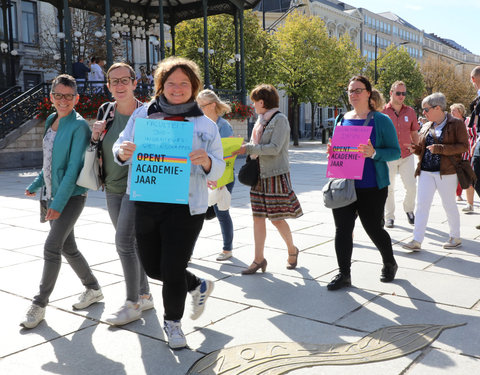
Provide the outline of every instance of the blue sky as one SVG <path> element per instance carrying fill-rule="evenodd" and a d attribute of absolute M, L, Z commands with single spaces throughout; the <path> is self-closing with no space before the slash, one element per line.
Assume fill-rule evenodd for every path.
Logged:
<path fill-rule="evenodd" d="M 480 24 L 480 0 L 398 0 L 394 1 L 380 0 L 346 0 L 343 2 L 358 8 L 364 8 L 376 13 L 391 11 L 426 33 L 434 33 L 443 38 L 452 39 L 475 54 L 480 55 L 480 40 L 479 36 Z"/>

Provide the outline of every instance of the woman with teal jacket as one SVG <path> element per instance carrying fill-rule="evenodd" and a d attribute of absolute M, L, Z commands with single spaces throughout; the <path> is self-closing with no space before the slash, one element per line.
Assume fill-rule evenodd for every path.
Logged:
<path fill-rule="evenodd" d="M 44 266 L 38 294 L 34 298 L 31 306 L 21 324 L 24 328 L 34 328 L 44 319 L 45 309 L 56 282 L 61 267 L 61 255 L 64 255 L 86 289 L 80 296 L 79 301 L 72 306 L 77 309 L 83 309 L 102 299 L 103 295 L 99 285 L 83 255 L 78 250 L 74 235 L 74 226 L 84 207 L 87 193 L 87 189 L 76 185 L 77 178 L 83 166 L 85 151 L 89 143 L 91 132 L 86 121 L 73 109 L 79 99 L 75 79 L 68 75 L 64 74 L 55 78 L 52 83 L 50 98 L 57 112 L 49 116 L 45 123 L 45 132 L 43 140 L 43 167 L 41 173 L 27 188 L 25 194 L 30 197 L 35 196 L 37 191 L 42 190 L 42 199 L 46 199 L 48 208 L 45 220 L 50 222 L 50 230 L 44 246 Z"/>
<path fill-rule="evenodd" d="M 339 272 L 327 286 L 327 290 L 335 290 L 352 285 L 350 273 L 353 244 L 352 234 L 357 216 L 359 217 L 366 232 L 381 254 L 383 263 L 380 278 L 380 282 L 390 282 L 394 280 L 398 267 L 393 254 L 391 239 L 388 233 L 383 227 L 383 218 L 384 208 L 388 192 L 389 176 L 387 161 L 397 160 L 400 156 L 400 149 L 395 128 L 389 117 L 381 113 L 376 112 L 371 102 L 372 87 L 367 78 L 362 76 L 355 76 L 349 81 L 348 96 L 353 110 L 346 113 L 341 122 L 341 126 L 362 126 L 371 113 L 373 114 L 367 125 L 373 128 L 367 144 L 359 144 L 359 151 L 365 158 L 362 180 L 355 180 L 355 188 L 358 199 L 350 205 L 332 210 L 336 229 L 335 238 L 335 249 L 339 268 Z M 330 154 L 330 144 L 326 152 Z M 341 120 L 337 118 L 336 126 Z"/>

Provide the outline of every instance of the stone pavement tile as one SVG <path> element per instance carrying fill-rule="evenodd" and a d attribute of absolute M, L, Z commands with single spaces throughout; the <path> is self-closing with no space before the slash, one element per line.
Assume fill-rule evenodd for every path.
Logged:
<path fill-rule="evenodd" d="M 330 343 L 355 342 L 365 334 L 344 328 L 332 326 L 308 319 L 290 315 L 279 314 L 274 311 L 253 307 L 247 309 L 225 318 L 189 335 L 188 340 L 191 347 L 202 352 L 210 352 L 221 348 L 254 342 L 267 342 L 272 341 L 314 343 Z M 228 335 L 220 334 L 228 331 Z M 325 337 L 331 341 L 325 342 Z M 209 335 L 213 337 L 208 339 Z"/>
<path fill-rule="evenodd" d="M 477 293 L 460 293 L 457 291 L 480 290 L 480 279 L 464 277 L 458 277 L 445 274 L 404 268 L 400 265 L 394 282 L 388 283 L 383 283 L 379 280 L 381 269 L 381 265 L 367 263 L 365 262 L 356 262 L 352 264 L 352 283 L 355 287 L 366 290 L 371 290 L 380 293 L 395 294 L 399 296 L 406 296 L 433 302 L 454 305 L 469 308 L 479 301 Z M 327 277 L 323 277 L 318 280 L 326 281 Z"/>
<path fill-rule="evenodd" d="M 428 271 L 449 274 L 449 275 L 460 276 L 472 277 L 480 280 L 480 258 L 477 256 L 470 255 L 452 254 L 448 254 L 428 268 Z"/>
<path fill-rule="evenodd" d="M 328 239 L 332 239 L 332 234 L 336 233 L 335 232 L 335 227 L 333 222 L 329 223 L 320 223 L 316 224 L 309 222 L 310 225 L 304 227 L 294 231 L 294 234 L 298 233 L 301 234 L 305 234 L 328 238 Z"/>
<path fill-rule="evenodd" d="M 325 284 L 321 285 L 317 281 L 305 280 L 278 274 L 265 273 L 254 275 L 227 278 L 218 283 L 214 292 L 216 297 L 238 302 L 247 305 L 274 310 L 324 322 L 332 323 L 357 308 L 370 299 L 375 297 L 376 293 L 359 290 L 347 291 L 343 293 L 334 293 L 327 291 Z"/>
<path fill-rule="evenodd" d="M 43 260 L 38 260 L 2 268 L 0 272 L 0 285 L 4 286 L 8 292 L 30 299 L 38 292 L 39 285 L 41 278 L 43 266 Z M 58 279 L 52 294 L 50 298 L 50 302 L 60 299 L 75 295 L 77 298 L 84 290 L 83 285 L 69 265 L 66 263 L 62 263 Z M 116 282 L 121 278 L 117 276 L 100 272 L 93 272 L 99 281 L 100 285 L 106 285 Z"/>
<path fill-rule="evenodd" d="M 45 321 L 41 322 L 35 329 L 26 329 L 19 326 L 30 306 L 31 302 L 24 299 L 24 298 L 0 291 L 0 298 L 3 307 L 8 306 L 8 308 L 2 309 L 2 319 L 0 319 L 0 330 L 2 337 L 0 341 L 0 358 L 33 347 L 42 343 L 92 325 L 97 324 L 93 321 L 49 306 L 46 307 Z M 6 359 L 0 359 L 0 373 L 5 374 L 13 374 L 21 372 L 13 372 L 6 371 Z M 24 371 L 22 366 L 22 373 L 25 374 L 29 373 L 33 374 L 37 372 Z M 30 360 L 23 359 L 29 362 Z"/>
<path fill-rule="evenodd" d="M 28 231 L 26 236 L 26 232 L 24 228 L 15 227 L 11 227 L 5 230 L 1 230 L 6 232 L 6 236 L 5 234 L 0 242 L 0 248 L 10 250 L 22 250 L 23 248 L 30 247 L 33 245 L 43 245 L 47 236 L 46 232 L 31 230 Z"/>
<path fill-rule="evenodd" d="M 114 243 L 115 235 L 115 229 L 111 223 L 95 223 L 91 222 L 88 224 L 75 226 L 75 237 L 79 239 L 86 239 L 94 241 Z"/>
<path fill-rule="evenodd" d="M 23 196 L 25 190 L 21 190 L 23 191 L 17 192 L 16 196 L 4 196 L 2 191 L 2 196 L 0 196 L 0 207 L 2 207 L 2 213 L 4 208 L 8 208 L 18 210 L 27 213 L 31 214 L 35 212 L 39 212 L 39 197 L 33 198 Z M 10 215 L 6 215 L 5 218 L 10 218 Z"/>
<path fill-rule="evenodd" d="M 0 270 L 5 267 L 6 267 L 18 264 L 27 263 L 33 261 L 37 261 L 38 257 L 31 256 L 13 251 L 0 249 Z"/>
<path fill-rule="evenodd" d="M 39 209 L 40 208 L 36 207 L 38 212 L 32 213 L 29 216 L 15 217 L 1 220 L 11 228 L 19 228 L 25 230 L 30 230 L 42 232 L 50 232 L 50 227 L 49 223 L 40 223 L 40 214 Z"/>
<path fill-rule="evenodd" d="M 201 355 L 190 350 L 171 351 L 164 342 L 124 330 L 119 330 L 113 334 L 105 324 L 100 324 L 51 341 L 2 360 L 2 373 L 11 374 L 19 373 L 17 369 L 21 368 L 21 374 L 49 374 L 53 373 L 75 375 L 83 375 L 87 374 L 96 375 L 102 374 L 121 375 L 150 375 L 155 374 L 184 375 L 188 369 Z"/>
<path fill-rule="evenodd" d="M 450 329 L 444 330 L 432 345 L 447 351 L 480 357 L 480 315 L 480 311 L 427 302 L 423 300 L 407 298 L 397 295 L 384 295 L 373 299 L 351 314 L 341 319 L 337 324 L 348 327 L 371 331 L 387 326 L 405 324 L 426 324 L 451 325 L 467 323 L 467 325 Z"/>
<path fill-rule="evenodd" d="M 19 208 L 11 208 L 2 206 L 2 210 L 0 212 L 0 220 L 5 223 L 8 223 L 8 220 L 12 218 L 24 218 L 29 217 L 33 214 L 31 213 L 33 212 Z M 37 203 L 38 211 L 40 210 L 38 201 Z M 39 218 L 39 213 L 38 216 Z"/>
<path fill-rule="evenodd" d="M 411 375 L 440 375 L 444 374 L 453 375 L 478 374 L 480 370 L 480 358 L 474 358 L 456 354 L 436 349 L 431 350 L 422 358 L 420 363 L 416 363 L 409 369 L 408 374 Z"/>

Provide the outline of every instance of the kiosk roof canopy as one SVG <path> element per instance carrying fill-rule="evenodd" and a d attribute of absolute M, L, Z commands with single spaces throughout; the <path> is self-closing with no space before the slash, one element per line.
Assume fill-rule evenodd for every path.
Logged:
<path fill-rule="evenodd" d="M 182 21 L 192 19 L 203 17 L 202 0 L 162 0 L 163 4 L 164 23 L 173 26 Z M 130 15 L 141 16 L 146 19 L 158 18 L 159 11 L 158 10 L 160 0 L 110 0 L 111 16 L 116 12 L 125 13 Z M 236 10 L 242 7 L 245 9 L 252 9 L 262 0 L 208 0 L 208 15 L 227 14 L 234 14 Z M 68 0 L 69 7 L 76 8 L 93 12 L 105 15 L 105 1 L 99 0 Z M 57 7 L 62 6 L 63 0 L 44 0 Z"/>

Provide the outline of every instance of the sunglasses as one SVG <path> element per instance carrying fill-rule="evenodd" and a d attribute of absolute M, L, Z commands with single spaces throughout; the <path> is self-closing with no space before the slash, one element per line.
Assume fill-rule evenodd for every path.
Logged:
<path fill-rule="evenodd" d="M 403 91 L 397 91 L 396 90 L 395 95 L 400 96 L 406 96 L 407 92 L 406 94 L 406 91 L 402 92 Z"/>
<path fill-rule="evenodd" d="M 59 100 L 64 99 L 68 101 L 72 101 L 76 95 L 74 94 L 67 94 L 55 93 L 53 92 L 51 93 L 54 98 L 54 99 Z"/>
<path fill-rule="evenodd" d="M 365 88 L 358 88 L 356 89 L 348 90 L 348 94 L 351 95 L 355 94 L 359 95 L 360 94 L 365 90 L 367 89 Z"/>
<path fill-rule="evenodd" d="M 434 109 L 436 106 L 432 107 L 428 107 L 422 108 L 422 112 L 423 111 L 427 113 L 432 109 Z"/>
<path fill-rule="evenodd" d="M 134 79 L 131 77 L 124 77 L 116 79 L 115 78 L 109 80 L 110 85 L 115 86 L 119 84 L 120 83 L 123 85 L 128 85 Z"/>

